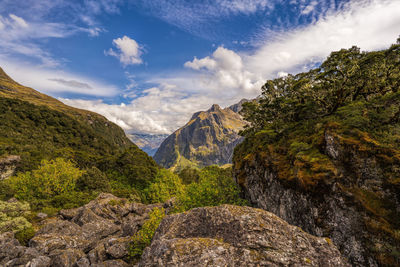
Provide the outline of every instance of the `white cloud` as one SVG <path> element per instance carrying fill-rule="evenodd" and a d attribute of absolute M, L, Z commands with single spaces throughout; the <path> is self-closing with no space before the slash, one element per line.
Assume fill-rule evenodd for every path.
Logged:
<path fill-rule="evenodd" d="M 312 1 L 311 3 L 304 8 L 301 12 L 301 14 L 306 15 L 312 12 L 318 4 L 318 2 L 316 1 Z"/>
<path fill-rule="evenodd" d="M 120 62 L 125 66 L 129 65 L 142 64 L 142 61 L 141 56 L 143 53 L 143 48 L 134 40 L 126 36 L 121 37 L 123 38 L 118 38 L 113 40 L 113 44 L 117 49 L 119 51 L 114 51 L 111 47 L 107 52 L 106 50 L 104 54 L 113 56 L 119 59 Z"/>
<path fill-rule="evenodd" d="M 210 90 L 237 90 L 243 94 L 257 93 L 262 84 L 262 80 L 261 77 L 250 72 L 245 69 L 243 63 L 241 56 L 231 50 L 219 46 L 212 55 L 211 57 L 206 57 L 202 59 L 195 59 L 184 64 L 185 67 L 195 70 L 206 70 L 204 74 L 195 78 L 202 84 Z"/>
<path fill-rule="evenodd" d="M 20 84 L 31 87 L 41 92 L 49 94 L 72 93 L 84 95 L 102 96 L 105 97 L 115 96 L 118 92 L 117 88 L 113 86 L 97 80 L 72 73 L 46 67 L 33 66 L 27 62 L 18 62 L 12 61 L 8 58 L 4 58 L 0 56 L 0 65 L 8 75 Z"/>
<path fill-rule="evenodd" d="M 256 73 L 260 73 L 263 77 L 269 78 L 274 77 L 278 71 L 293 72 L 303 71 L 303 67 L 311 65 L 322 61 L 328 56 L 330 52 L 356 45 L 360 47 L 364 50 L 371 50 L 382 49 L 395 42 L 400 33 L 400 1 L 372 0 L 370 1 L 354 1 L 345 6 L 341 11 L 329 14 L 310 25 L 287 32 L 276 33 L 272 41 L 268 41 L 258 49 L 255 53 L 248 55 L 244 58 L 245 64 L 248 70 Z"/>
<path fill-rule="evenodd" d="M 29 27 L 25 20 L 24 19 L 13 14 L 9 14 L 9 17 L 14 21 L 16 25 L 23 28 L 27 28 Z"/>
<path fill-rule="evenodd" d="M 100 100 L 95 101 L 76 99 L 60 99 L 65 103 L 74 107 L 87 109 L 103 115 L 113 122 L 117 124 L 129 133 L 141 133 L 164 134 L 169 134 L 186 123 L 190 118 L 191 114 L 199 110 L 206 109 L 216 100 L 206 95 L 192 95 L 175 86 L 167 84 L 161 84 L 160 86 L 147 89 L 143 93 L 143 95 L 126 104 L 114 105 L 106 104 Z"/>

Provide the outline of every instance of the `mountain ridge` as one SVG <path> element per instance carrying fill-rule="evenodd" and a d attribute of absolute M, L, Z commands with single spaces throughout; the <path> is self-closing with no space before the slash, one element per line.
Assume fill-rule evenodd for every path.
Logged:
<path fill-rule="evenodd" d="M 244 127 L 245 123 L 240 115 L 229 108 L 222 109 L 219 105 L 215 104 L 207 110 L 194 113 L 189 121 L 182 127 L 166 138 L 157 151 L 154 158 L 161 166 L 175 170 L 179 170 L 185 167 L 202 167 L 215 164 L 222 166 L 231 162 L 234 147 L 243 139 L 237 133 Z"/>

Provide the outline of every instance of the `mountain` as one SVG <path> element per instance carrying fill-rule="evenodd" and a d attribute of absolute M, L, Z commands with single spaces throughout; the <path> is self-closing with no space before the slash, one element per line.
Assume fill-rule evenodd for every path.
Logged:
<path fill-rule="evenodd" d="M 236 145 L 241 142 L 242 138 L 237 133 L 244 127 L 245 123 L 240 115 L 229 108 L 221 109 L 219 105 L 214 104 L 209 110 L 195 113 L 187 124 L 170 135 L 161 145 L 154 156 L 155 161 L 162 166 L 174 170 L 179 170 L 188 166 L 201 167 L 216 164 L 220 166 L 231 163 L 233 150 Z"/>
<path fill-rule="evenodd" d="M 128 134 L 128 136 L 136 145 L 150 156 L 154 156 L 154 155 L 160 146 L 163 141 L 170 135 L 166 134 L 152 134 L 134 133 L 130 133 L 132 134 Z"/>
<path fill-rule="evenodd" d="M 17 166 L 17 171 L 29 171 L 36 168 L 43 159 L 52 159 L 58 157 L 62 157 L 74 160 L 82 168 L 95 165 L 102 159 L 120 154 L 129 148 L 132 153 L 139 156 L 143 152 L 129 140 L 122 129 L 102 116 L 93 112 L 70 107 L 51 97 L 19 84 L 12 80 L 0 67 L 0 158 L 6 158 L 12 155 L 19 155 L 21 159 Z M 152 161 L 152 158 L 140 157 L 145 161 Z"/>
<path fill-rule="evenodd" d="M 399 266 L 400 260 L 400 85 L 400 39 L 398 44 L 392 45 L 389 49 L 371 52 L 361 52 L 355 47 L 334 52 L 322 63 L 321 67 L 308 72 L 268 81 L 263 87 L 263 93 L 257 102 L 245 107 L 243 114 L 250 126 L 244 131 L 245 139 L 235 150 L 233 162 L 234 176 L 246 199 L 256 207 L 266 210 L 314 235 L 329 237 L 353 266 Z"/>

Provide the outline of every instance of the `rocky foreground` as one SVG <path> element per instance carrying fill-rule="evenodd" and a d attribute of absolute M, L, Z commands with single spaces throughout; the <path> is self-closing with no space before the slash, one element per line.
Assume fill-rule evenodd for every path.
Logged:
<path fill-rule="evenodd" d="M 316 237 L 304 232 L 298 227 L 292 226 L 269 212 L 254 208 L 225 205 L 217 207 L 196 208 L 188 212 L 166 216 L 157 231 L 150 246 L 145 251 L 138 266 L 272 266 L 276 265 L 283 266 L 348 266 L 346 261 L 329 239 Z M 36 267 L 59 266 L 129 266 L 128 250 L 131 236 L 139 230 L 154 208 L 163 206 L 167 212 L 171 208 L 170 204 L 147 205 L 132 203 L 109 194 L 101 194 L 97 199 L 80 208 L 60 211 L 57 217 L 45 220 L 40 229 L 30 241 L 28 247 L 21 246 L 11 233 L 0 234 L 0 266 L 19 266 Z"/>

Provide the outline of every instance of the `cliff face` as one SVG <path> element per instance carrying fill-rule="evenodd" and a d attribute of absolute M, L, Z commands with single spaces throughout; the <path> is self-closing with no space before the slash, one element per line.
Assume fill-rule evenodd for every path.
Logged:
<path fill-rule="evenodd" d="M 154 157 L 157 163 L 166 168 L 179 169 L 188 166 L 194 166 L 201 167 L 215 164 L 220 165 L 231 163 L 233 150 L 236 145 L 241 142 L 242 138 L 238 134 L 239 130 L 242 129 L 245 123 L 239 114 L 236 113 L 229 108 L 222 109 L 217 105 L 213 105 L 209 110 L 202 112 L 198 112 L 194 114 L 189 122 L 183 127 L 179 129 L 167 138 L 161 145 Z"/>
<path fill-rule="evenodd" d="M 289 223 L 300 227 L 309 233 L 319 236 L 328 236 L 344 255 L 356 266 L 398 265 L 400 261 L 399 255 L 400 247 L 400 148 L 395 137 L 399 127 L 397 114 L 400 95 L 396 94 L 368 105 L 368 109 L 358 106 L 346 109 L 346 116 L 337 122 L 314 123 L 315 130 L 312 137 L 301 136 L 298 132 L 294 132 L 274 143 L 261 145 L 253 139 L 246 140 L 235 150 L 234 163 L 235 179 L 240 186 L 245 197 L 256 206 L 274 213 Z M 350 122 L 360 124 L 360 119 L 354 120 L 355 113 L 360 113 L 370 126 L 364 131 L 344 126 Z M 385 114 L 389 119 L 376 119 L 373 106 L 379 106 L 379 114 Z M 256 140 L 265 140 L 260 133 Z M 307 143 L 311 138 L 315 144 Z M 379 135 L 372 129 L 379 129 Z M 326 118 L 327 122 L 334 118 Z M 249 151 L 246 147 L 252 147 Z"/>

